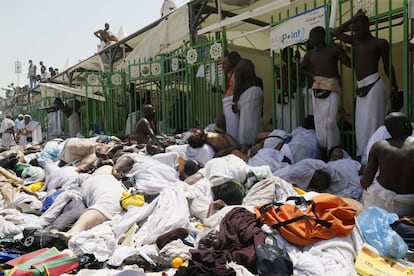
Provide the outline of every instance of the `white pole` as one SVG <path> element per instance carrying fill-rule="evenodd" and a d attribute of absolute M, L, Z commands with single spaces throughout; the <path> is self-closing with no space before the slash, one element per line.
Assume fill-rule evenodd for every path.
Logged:
<path fill-rule="evenodd" d="M 336 21 L 337 17 L 338 3 L 340 1 L 336 0 L 332 0 L 331 3 L 331 9 L 330 20 L 329 27 L 334 29 Z"/>

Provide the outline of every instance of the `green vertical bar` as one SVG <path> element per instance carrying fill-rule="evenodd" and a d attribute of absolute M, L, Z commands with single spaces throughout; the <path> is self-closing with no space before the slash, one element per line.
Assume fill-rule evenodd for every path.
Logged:
<path fill-rule="evenodd" d="M 409 104 L 409 96 L 408 98 L 409 92 L 409 69 L 408 64 L 409 66 L 410 61 L 408 53 L 408 49 L 409 23 L 410 20 L 408 16 L 409 8 L 408 4 L 408 0 L 404 0 L 403 3 L 403 61 L 404 59 L 403 66 L 403 81 L 404 101 L 403 110 L 405 114 L 410 115 Z"/>

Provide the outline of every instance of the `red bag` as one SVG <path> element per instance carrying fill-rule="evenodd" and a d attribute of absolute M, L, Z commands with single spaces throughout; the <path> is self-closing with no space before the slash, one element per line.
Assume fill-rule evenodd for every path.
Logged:
<path fill-rule="evenodd" d="M 303 197 L 290 197 L 285 201 L 294 200 L 295 204 L 281 203 L 268 204 L 263 206 L 255 206 L 256 215 L 261 223 L 268 225 L 278 230 L 285 239 L 294 244 L 304 246 L 320 240 L 327 240 L 333 237 L 340 236 L 346 236 L 351 232 L 355 224 L 356 209 L 338 196 L 326 193 L 322 193 L 313 197 L 311 200 L 307 200 Z"/>
<path fill-rule="evenodd" d="M 6 263 L 8 265 L 13 267 L 10 271 L 6 271 L 7 275 L 14 276 L 40 276 L 42 275 L 57 276 L 71 271 L 79 266 L 78 258 L 75 256 L 71 256 L 65 253 L 61 253 L 55 248 L 44 248 L 21 256 Z"/>

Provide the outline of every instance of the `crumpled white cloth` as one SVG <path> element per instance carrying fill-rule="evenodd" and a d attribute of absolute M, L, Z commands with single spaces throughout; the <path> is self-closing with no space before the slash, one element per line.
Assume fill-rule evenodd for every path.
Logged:
<path fill-rule="evenodd" d="M 182 227 L 186 229 L 189 225 L 189 218 L 190 216 L 188 204 L 185 193 L 180 189 L 176 189 L 172 188 L 163 190 L 156 199 L 157 204 L 152 213 L 148 217 L 146 221 L 139 229 L 135 235 L 134 243 L 136 247 L 145 244 L 150 244 L 155 243 L 158 236 L 171 230 Z"/>
<path fill-rule="evenodd" d="M 273 148 L 273 149 L 280 143 L 284 141 L 281 138 L 287 138 L 286 137 L 288 136 L 288 132 L 284 130 L 278 129 L 274 129 L 267 137 L 264 141 L 264 145 L 263 148 Z M 277 136 L 282 137 L 280 138 L 279 138 L 275 137 L 270 137 L 271 136 Z"/>
<path fill-rule="evenodd" d="M 149 255 L 158 255 L 158 252 L 156 248 L 156 247 L 155 243 L 154 245 L 145 245 L 138 248 L 134 247 L 126 246 L 117 246 L 112 255 L 109 259 L 107 263 L 110 265 L 115 266 L 117 267 L 122 265 L 123 262 L 127 257 L 132 256 L 136 254 L 143 253 Z"/>
<path fill-rule="evenodd" d="M 287 144 L 292 152 L 293 160 L 291 160 L 294 164 L 301 160 L 308 158 L 312 158 L 316 159 L 320 157 L 320 151 L 315 131 L 314 129 L 307 129 L 300 126 L 294 129 L 291 133 L 292 137 L 291 141 Z"/>
<path fill-rule="evenodd" d="M 359 200 L 362 192 L 362 188 L 360 184 L 360 179 L 359 172 L 361 165 L 360 163 L 350 158 L 346 158 L 333 161 L 329 161 L 327 164 L 330 169 L 330 175 L 332 180 L 331 184 L 325 192 L 335 194 L 342 197 L 353 198 Z"/>
<path fill-rule="evenodd" d="M 38 216 L 32 214 L 28 214 L 22 213 L 19 211 L 15 209 L 0 209 L 0 216 L 3 220 L 2 222 L 0 219 L 0 236 L 5 233 L 8 232 L 12 233 L 17 232 L 14 234 L 19 234 L 24 228 L 29 227 L 33 227 L 38 219 Z M 12 223 L 15 227 L 13 227 L 8 223 Z M 4 227 L 6 228 L 1 228 Z"/>
<path fill-rule="evenodd" d="M 174 145 L 168 146 L 165 150 L 166 153 L 172 152 L 176 152 L 178 153 L 186 159 L 190 159 L 195 160 L 201 164 L 205 164 L 214 157 L 215 153 L 214 149 L 209 145 L 205 143 L 202 147 L 198 148 L 193 148 L 191 147 L 187 144 L 183 145 Z"/>
<path fill-rule="evenodd" d="M 6 220 L 4 217 L 0 217 L 0 238 L 4 238 L 9 236 L 13 236 L 20 233 L 21 231 L 22 230 L 18 227 L 11 221 Z"/>
<path fill-rule="evenodd" d="M 225 156 L 212 159 L 206 164 L 204 168 L 199 170 L 199 173 L 210 181 L 213 187 L 220 185 L 231 180 L 235 180 L 244 183 L 249 172 L 253 172 L 258 178 L 265 178 L 272 175 L 269 166 L 263 166 L 255 167 L 247 165 L 247 163 L 237 156 L 232 154 L 230 154 Z"/>
<path fill-rule="evenodd" d="M 74 236 L 69 240 L 68 247 L 71 250 L 77 255 L 89 254 L 93 254 L 98 261 L 102 262 L 108 260 L 112 254 L 116 247 L 116 240 L 111 227 L 109 223 L 104 223 L 85 231 L 83 231 L 78 234 Z"/>
<path fill-rule="evenodd" d="M 248 165 L 251 166 L 261 166 L 265 165 L 269 166 L 271 171 L 276 171 L 284 167 L 285 166 L 290 165 L 287 163 L 282 161 L 285 156 L 281 151 L 271 148 L 262 148 L 252 157 L 248 160 Z"/>
<path fill-rule="evenodd" d="M 302 189 L 306 190 L 314 174 L 315 170 L 323 170 L 329 173 L 329 169 L 326 163 L 321 160 L 312 159 L 308 158 L 300 161 L 294 165 L 286 166 L 278 170 L 273 172 L 273 175 L 277 176 L 289 182 L 292 182 Z"/>
<path fill-rule="evenodd" d="M 42 214 L 37 222 L 39 226 L 46 226 L 53 222 L 61 213 L 61 212 L 68 202 L 69 202 L 73 199 L 81 199 L 82 197 L 80 191 L 72 190 L 65 190 L 57 196 L 51 206 Z"/>
<path fill-rule="evenodd" d="M 45 170 L 45 190 L 49 193 L 53 193 L 57 188 L 62 188 L 66 189 L 79 186 L 79 173 L 77 172 L 75 167 L 71 166 L 62 167 L 58 167 L 55 163 L 48 161 L 45 164 L 44 172 Z"/>
<path fill-rule="evenodd" d="M 191 253 L 188 251 L 191 249 L 195 249 L 192 247 L 184 244 L 182 240 L 181 239 L 177 239 L 168 243 L 160 250 L 159 254 L 167 256 L 171 259 L 178 257 L 182 258 L 185 261 L 191 259 Z"/>
<path fill-rule="evenodd" d="M 178 177 L 178 172 L 173 168 L 154 159 L 146 159 L 145 162 L 136 162 L 130 172 L 130 174 L 133 174 L 135 181 L 135 187 L 138 192 L 149 194 L 157 194 L 166 188 L 173 186 L 175 182 L 179 180 Z"/>
<path fill-rule="evenodd" d="M 354 268 L 354 263 L 357 253 L 354 248 L 349 234 L 347 237 L 335 238 L 325 241 L 317 242 L 304 248 L 302 253 L 300 250 L 288 252 L 293 264 L 294 270 L 294 275 L 300 276 L 305 275 L 314 275 L 329 276 L 333 275 L 342 276 L 358 276 Z"/>
<path fill-rule="evenodd" d="M 141 207 L 130 206 L 127 212 L 122 216 L 121 220 L 113 224 L 113 231 L 118 241 L 126 231 L 130 228 L 132 224 L 137 223 L 141 225 L 141 226 L 134 236 L 134 246 L 140 246 L 144 244 L 150 244 L 155 243 L 157 237 L 162 234 L 171 230 L 182 227 L 187 228 L 189 225 L 189 219 L 190 215 L 189 211 L 188 202 L 186 198 L 187 194 L 182 188 L 176 187 L 165 189 L 152 202 Z"/>
<path fill-rule="evenodd" d="M 338 276 L 356 276 L 357 274 L 354 268 L 354 262 L 363 242 L 362 236 L 356 226 L 349 235 L 345 237 L 338 237 L 328 240 L 320 241 L 304 247 L 296 246 L 290 243 L 282 237 L 274 230 L 264 224 L 261 229 L 266 233 L 274 236 L 280 248 L 285 248 L 291 259 L 294 269 L 293 276 L 317 276 L 315 275 L 329 276 L 333 275 Z"/>
<path fill-rule="evenodd" d="M 227 267 L 229 267 L 233 269 L 235 271 L 236 275 L 237 276 L 255 276 L 255 275 L 251 273 L 248 269 L 241 265 L 234 262 L 229 262 L 227 265 Z"/>

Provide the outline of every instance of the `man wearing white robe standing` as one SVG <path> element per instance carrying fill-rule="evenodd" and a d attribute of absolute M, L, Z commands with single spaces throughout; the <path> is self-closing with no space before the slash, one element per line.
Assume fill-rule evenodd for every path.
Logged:
<path fill-rule="evenodd" d="M 232 136 L 238 142 L 239 120 L 239 114 L 232 111 L 232 107 L 234 87 L 234 69 L 241 60 L 241 56 L 237 52 L 233 51 L 229 53 L 226 53 L 222 62 L 221 63 L 223 70 L 227 73 L 227 77 L 225 90 L 223 100 L 223 110 L 225 119 L 226 127 L 226 132 Z"/>
<path fill-rule="evenodd" d="M 337 122 L 339 95 L 341 89 L 339 81 L 338 59 L 346 66 L 350 67 L 351 61 L 341 46 L 334 44 L 326 45 L 325 38 L 325 29 L 319 26 L 314 28 L 310 31 L 308 44 L 313 48 L 306 53 L 301 64 L 301 71 L 313 81 L 313 95 L 312 100 L 313 104 L 315 128 L 317 138 L 320 147 L 326 152 L 335 147 L 340 145 L 340 134 Z M 322 157 L 326 159 L 326 154 Z"/>
<path fill-rule="evenodd" d="M 5 118 L 2 121 L 0 125 L 0 135 L 1 141 L 0 145 L 4 147 L 8 148 L 11 146 L 16 145 L 15 141 L 14 130 L 15 125 L 10 114 L 7 114 Z"/>
<path fill-rule="evenodd" d="M 42 135 L 40 123 L 36 121 L 33 121 L 30 115 L 26 114 L 24 117 L 23 121 L 19 124 L 19 132 L 20 136 L 19 141 L 19 145 L 23 146 L 28 144 L 29 143 L 36 144 L 40 144 L 42 141 Z"/>
<path fill-rule="evenodd" d="M 373 36 L 370 31 L 370 23 L 369 19 L 362 10 L 359 10 L 351 19 L 345 22 L 334 31 L 334 35 L 342 41 L 352 45 L 354 54 L 354 66 L 358 86 L 357 93 L 355 116 L 356 156 L 361 156 L 371 136 L 382 124 L 386 115 L 387 101 L 386 89 L 385 84 L 378 71 L 378 66 L 380 58 L 382 59 L 385 73 L 389 78 L 392 85 L 392 96 L 398 95 L 398 87 L 395 76 L 394 70 L 389 61 L 389 43 L 384 39 L 380 39 Z M 352 24 L 353 35 L 349 35 L 345 34 L 346 29 Z"/>

